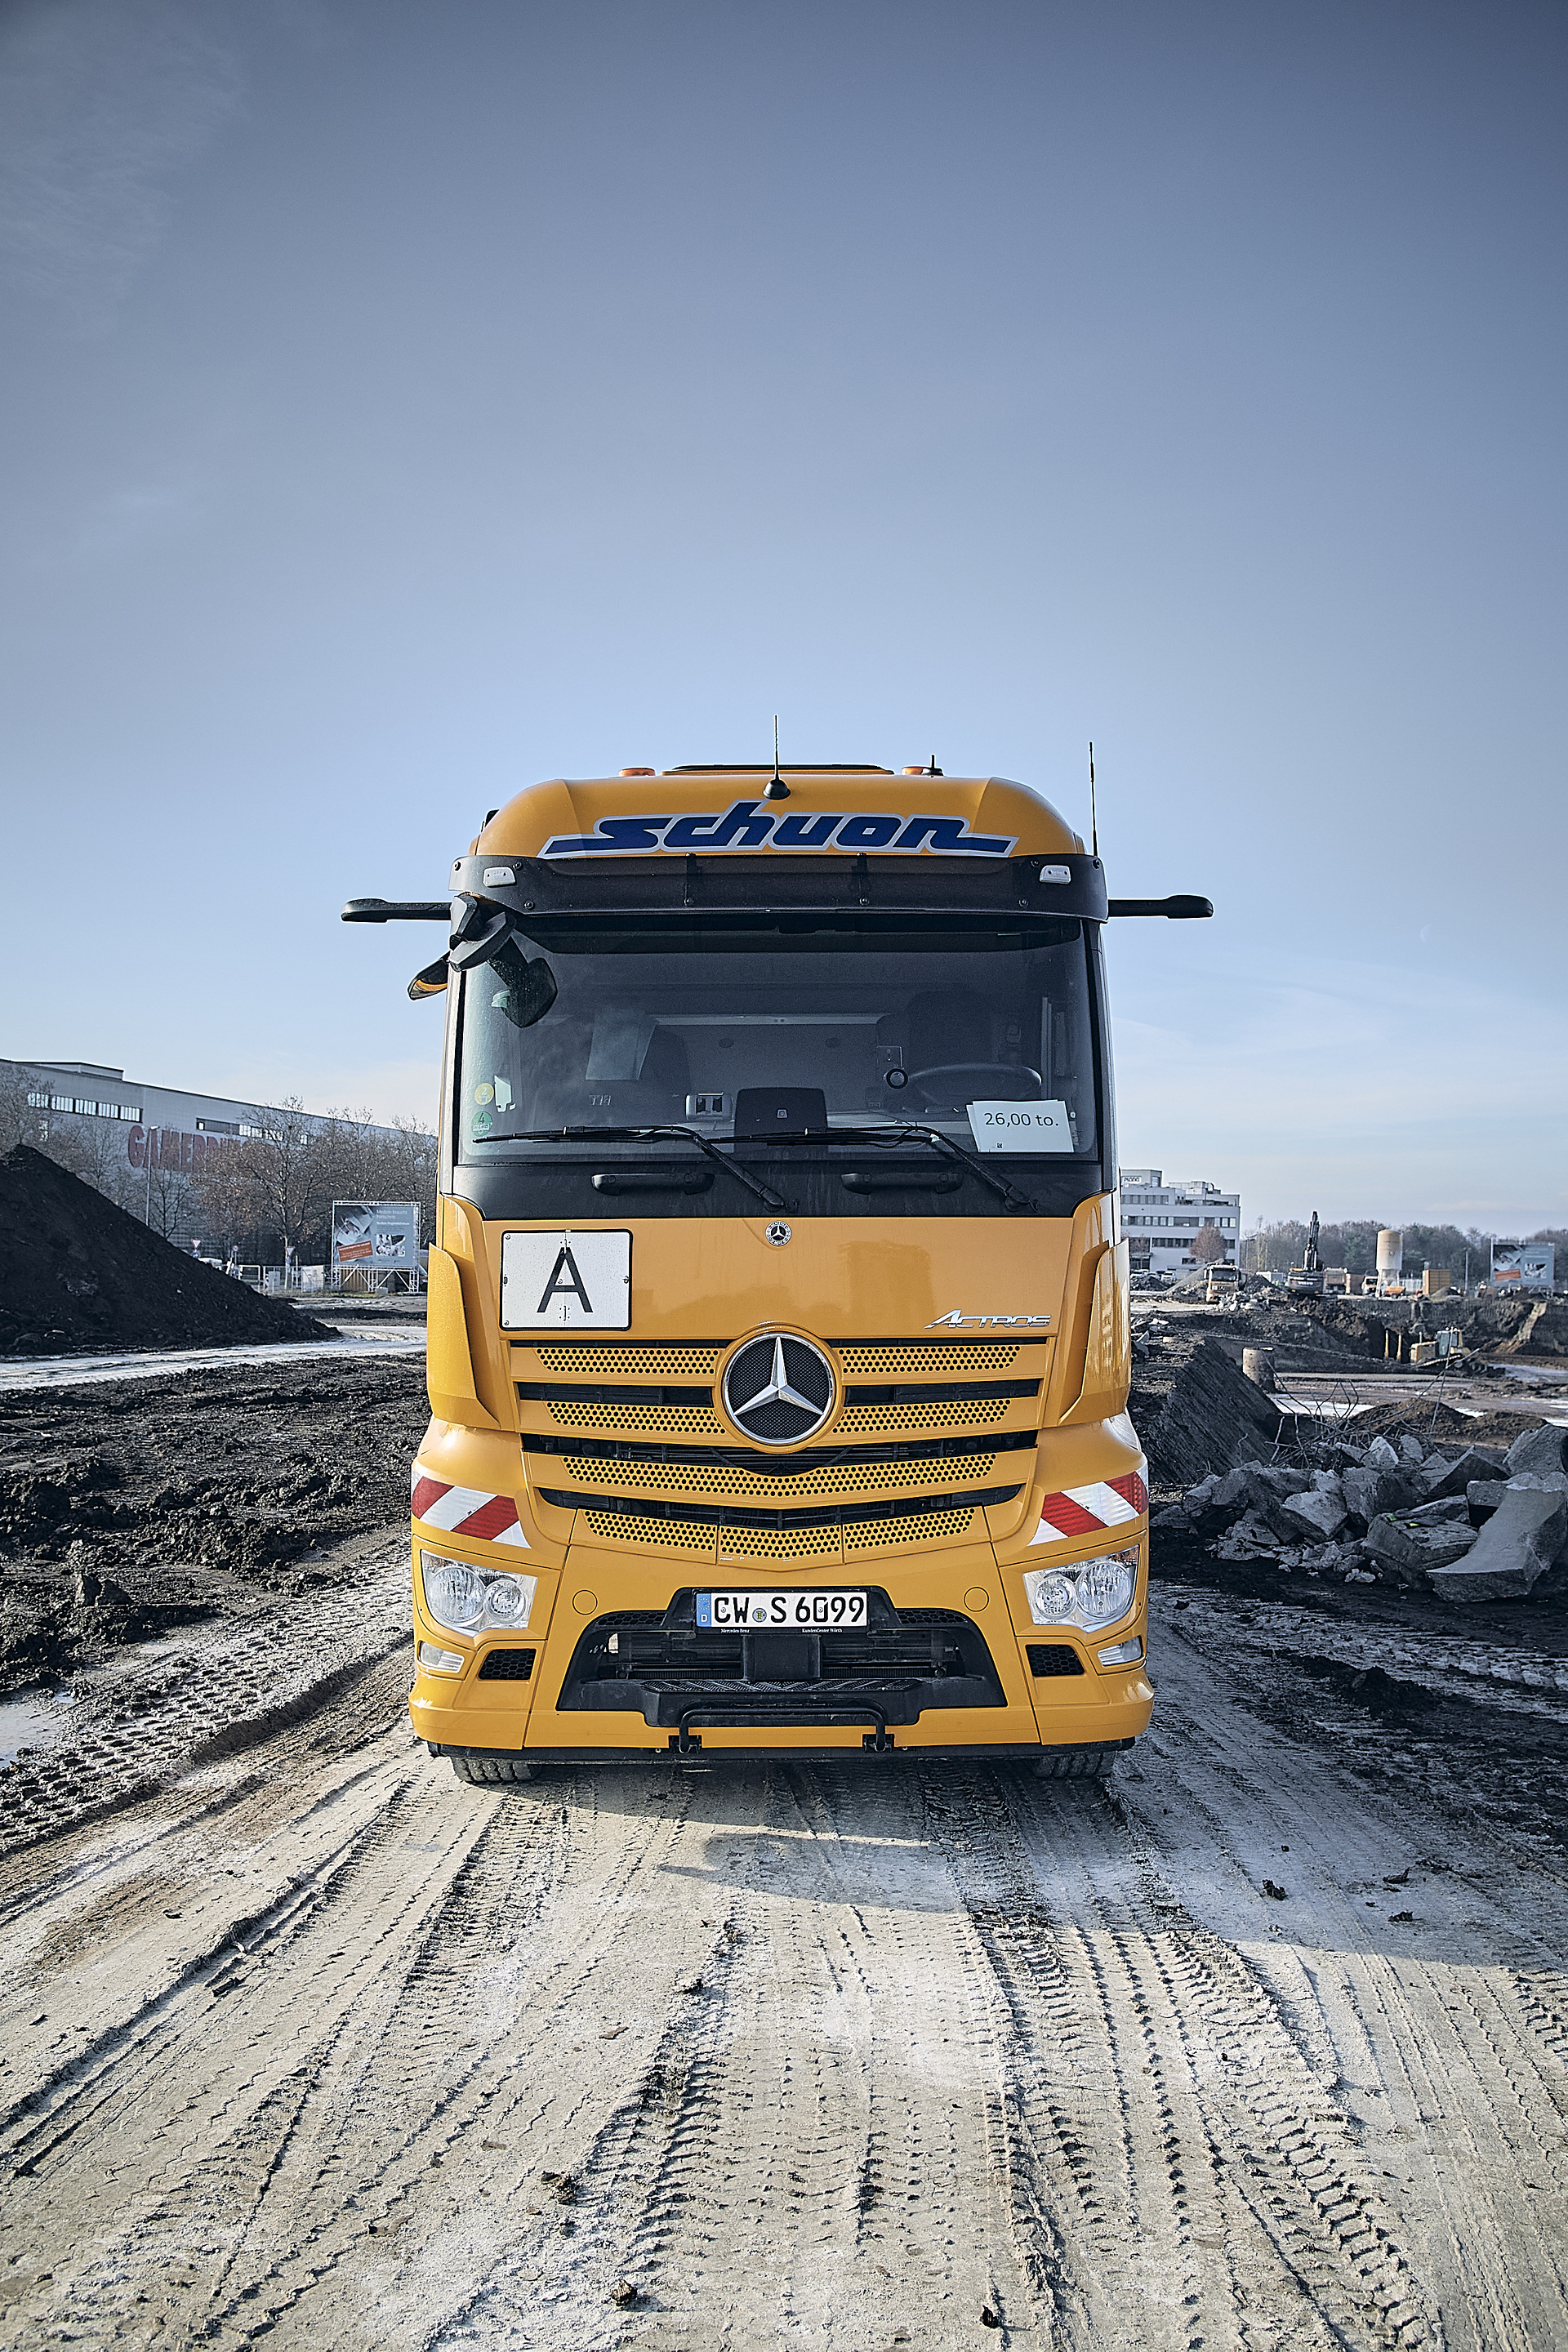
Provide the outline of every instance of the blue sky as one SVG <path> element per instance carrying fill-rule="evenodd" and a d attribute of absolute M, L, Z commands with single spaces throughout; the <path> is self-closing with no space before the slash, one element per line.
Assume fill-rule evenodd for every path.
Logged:
<path fill-rule="evenodd" d="M 1255 1213 L 1448 1217 L 1510 1231 L 1568 1215 L 1563 962 L 1565 21 L 1560 7 L 1152 5 L 391 5 L 358 0 L 13 0 L 0 16 L 0 382 L 6 478 L 0 748 L 12 888 L 0 1051 L 119 1062 L 142 1079 L 391 1111 L 431 1108 L 437 1015 L 403 996 L 424 935 L 342 930 L 343 896 L 435 894 L 484 810 L 535 777 L 766 754 L 775 709 L 786 754 L 1017 776 L 1086 820 L 1085 740 L 1097 740 L 1103 848 L 1118 891 L 1207 890 L 1215 922 L 1111 931 L 1123 1158 L 1236 1185 Z"/>

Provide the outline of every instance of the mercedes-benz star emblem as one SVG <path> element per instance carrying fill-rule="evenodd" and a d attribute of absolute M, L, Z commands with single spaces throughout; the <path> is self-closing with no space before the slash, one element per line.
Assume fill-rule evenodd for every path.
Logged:
<path fill-rule="evenodd" d="M 759 1445 L 782 1446 L 795 1444 L 817 1432 L 831 1415 L 836 1397 L 836 1381 L 828 1360 L 816 1346 L 792 1335 L 773 1333 L 749 1341 L 737 1351 L 725 1371 L 722 1386 L 723 1402 L 731 1421 Z"/>

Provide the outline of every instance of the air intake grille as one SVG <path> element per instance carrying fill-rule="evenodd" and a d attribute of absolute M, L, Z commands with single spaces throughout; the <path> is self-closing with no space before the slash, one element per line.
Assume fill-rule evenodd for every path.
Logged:
<path fill-rule="evenodd" d="M 847 1405 L 834 1424 L 836 1433 L 850 1436 L 922 1429 L 992 1426 L 1005 1419 L 1008 1406 L 1003 1402 L 952 1402 L 922 1404 Z"/>
<path fill-rule="evenodd" d="M 1079 1653 L 1069 1644 L 1030 1643 L 1026 1646 L 1031 1675 L 1037 1678 L 1083 1675 L 1086 1670 Z"/>
<path fill-rule="evenodd" d="M 967 1518 L 977 1507 L 999 1505 L 1015 1499 L 1022 1490 L 1016 1486 L 976 1490 L 973 1494 L 931 1496 L 915 1504 L 904 1501 L 828 1506 L 797 1511 L 767 1511 L 746 1507 L 707 1506 L 664 1499 L 610 1496 L 541 1488 L 541 1499 L 557 1508 L 614 1514 L 658 1528 L 681 1523 L 724 1529 L 751 1528 L 784 1534 L 807 1529 L 876 1526 L 929 1529 L 931 1520 L 944 1514 Z M 864 1537 L 865 1541 L 904 1539 L 895 1537 Z"/>
<path fill-rule="evenodd" d="M 727 1528 L 721 1532 L 721 1553 L 725 1563 L 749 1559 L 835 1559 L 840 1551 L 840 1530 L 836 1527 L 789 1531 Z"/>
<path fill-rule="evenodd" d="M 490 1649 L 481 1661 L 477 1680 L 527 1680 L 531 1677 L 536 1654 L 533 1648 L 505 1647 Z"/>
<path fill-rule="evenodd" d="M 926 1346 L 846 1346 L 839 1352 L 846 1379 L 889 1378 L 915 1375 L 929 1375 L 937 1370 L 957 1376 L 1009 1370 L 1016 1363 L 1019 1350 L 1016 1344 L 942 1342 Z"/>
<path fill-rule="evenodd" d="M 601 1508 L 588 1508 L 583 1513 L 585 1525 L 592 1535 L 608 1540 L 646 1545 L 651 1543 L 699 1552 L 711 1552 L 715 1539 L 711 1527 L 680 1525 L 670 1522 L 657 1522 Z"/>
<path fill-rule="evenodd" d="M 781 1482 L 749 1470 L 721 1465 L 666 1465 L 616 1462 L 612 1467 L 598 1457 L 577 1454 L 569 1457 L 578 1475 L 613 1476 L 617 1488 L 635 1494 L 687 1494 L 758 1502 L 773 1499 L 781 1493 Z M 786 1491 L 791 1499 L 885 1493 L 926 1486 L 934 1473 L 931 1463 L 928 1460 L 892 1465 L 878 1463 L 817 1470 L 788 1480 Z M 993 1473 L 997 1456 L 990 1450 L 955 1464 L 946 1462 L 935 1474 L 970 1475 L 981 1480 Z"/>
<path fill-rule="evenodd" d="M 879 1546 L 927 1543 L 968 1534 L 975 1515 L 973 1508 L 945 1510 L 911 1517 L 890 1517 L 874 1523 L 844 1528 L 842 1539 L 846 1553 Z"/>
<path fill-rule="evenodd" d="M 573 1344 L 569 1345 L 537 1345 L 532 1351 L 542 1370 L 584 1381 L 598 1378 L 645 1378 L 655 1381 L 710 1380 L 716 1375 L 721 1351 L 718 1348 Z"/>

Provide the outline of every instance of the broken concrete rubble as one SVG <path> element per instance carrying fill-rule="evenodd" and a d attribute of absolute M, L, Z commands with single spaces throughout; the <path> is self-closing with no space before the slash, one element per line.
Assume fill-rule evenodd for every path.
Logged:
<path fill-rule="evenodd" d="M 1347 1522 L 1346 1500 L 1336 1480 L 1327 1486 L 1314 1486 L 1312 1489 L 1285 1498 L 1279 1507 L 1279 1515 L 1289 1521 L 1300 1522 L 1303 1532 L 1314 1531 L 1325 1540 L 1333 1538 Z"/>
<path fill-rule="evenodd" d="M 1468 1447 L 1458 1457 L 1451 1462 L 1429 1490 L 1431 1499 L 1464 1494 L 1471 1482 L 1500 1475 L 1503 1459 L 1501 1448 Z"/>
<path fill-rule="evenodd" d="M 1434 1569 L 1444 1567 L 1468 1554 L 1478 1539 L 1477 1531 L 1471 1527 L 1463 1497 L 1430 1503 L 1414 1511 L 1375 1518 L 1367 1533 L 1366 1550 L 1399 1581 L 1411 1585 L 1420 1584 Z"/>
<path fill-rule="evenodd" d="M 1464 1576 L 1470 1580 L 1452 1585 L 1453 1597 L 1485 1599 L 1527 1591 L 1563 1547 L 1568 1529 L 1568 1471 L 1523 1472 L 1511 1479 L 1461 1477 L 1463 1471 L 1500 1469 L 1493 1449 L 1466 1447 L 1458 1454 L 1426 1453 L 1419 1463 L 1379 1438 L 1361 1454 L 1342 1440 L 1325 1449 L 1342 1468 L 1248 1460 L 1194 1483 L 1176 1505 L 1155 1515 L 1152 1528 L 1207 1541 L 1222 1562 L 1268 1561 L 1283 1571 L 1443 1591 L 1442 1578 Z M 1487 1528 L 1505 1503 L 1510 1515 L 1502 1537 L 1479 1552 L 1478 1531 Z"/>
<path fill-rule="evenodd" d="M 1500 1503 L 1461 1560 L 1431 1569 L 1430 1588 L 1442 1598 L 1472 1601 L 1526 1595 L 1556 1559 L 1568 1534 L 1568 1489 L 1542 1484 L 1508 1483 Z"/>
<path fill-rule="evenodd" d="M 1360 1531 L 1364 1531 L 1375 1518 L 1390 1512 L 1411 1509 L 1428 1498 L 1428 1489 L 1417 1475 L 1404 1467 L 1391 1469 L 1369 1466 L 1342 1472 L 1341 1483 L 1349 1516 Z"/>
<path fill-rule="evenodd" d="M 1549 1423 L 1522 1435 L 1509 1450 L 1506 1459 L 1506 1475 L 1510 1480 L 1523 1474 L 1552 1475 L 1568 1471 L 1568 1429 Z"/>

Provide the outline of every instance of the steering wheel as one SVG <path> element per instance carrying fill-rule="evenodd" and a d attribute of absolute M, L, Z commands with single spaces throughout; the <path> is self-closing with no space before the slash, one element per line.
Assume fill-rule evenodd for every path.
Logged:
<path fill-rule="evenodd" d="M 1040 1097 L 1041 1078 L 1039 1072 L 1015 1065 L 979 1063 L 933 1066 L 909 1073 L 909 1085 L 925 1107 L 958 1105 L 974 1099 L 1037 1100 Z"/>

